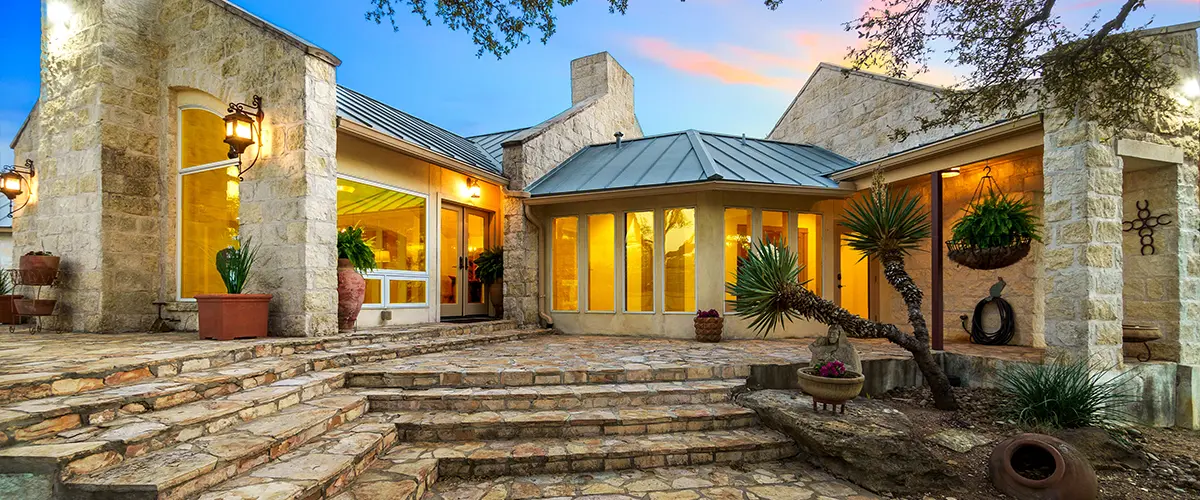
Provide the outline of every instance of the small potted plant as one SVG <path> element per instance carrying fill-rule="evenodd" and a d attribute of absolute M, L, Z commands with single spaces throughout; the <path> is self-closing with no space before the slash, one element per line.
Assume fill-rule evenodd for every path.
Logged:
<path fill-rule="evenodd" d="M 801 390 L 812 397 L 815 411 L 817 403 L 828 405 L 833 405 L 835 410 L 840 404 L 844 414 L 844 403 L 857 397 L 861 391 L 866 378 L 861 374 L 847 369 L 841 361 L 832 360 L 812 366 L 798 370 L 798 380 Z"/>
<path fill-rule="evenodd" d="M 61 258 L 47 251 L 30 251 L 19 258 L 19 273 L 20 277 L 19 285 L 44 286 L 53 284 L 57 276 Z"/>
<path fill-rule="evenodd" d="M 494 247 L 483 251 L 474 261 L 477 267 L 476 274 L 488 288 L 489 298 L 497 317 L 503 317 L 503 247 Z"/>
<path fill-rule="evenodd" d="M 710 309 L 706 311 L 702 310 L 698 310 L 694 321 L 695 337 L 697 341 L 715 343 L 720 342 L 723 330 L 724 319 L 716 309 Z"/>
<path fill-rule="evenodd" d="M 355 329 L 357 318 L 364 302 L 367 281 L 363 275 L 375 269 L 376 265 L 374 252 L 370 245 L 370 240 L 363 239 L 363 229 L 358 226 L 350 226 L 339 231 L 337 240 L 338 262 L 337 274 L 338 278 L 338 326 L 340 332 L 349 332 Z"/>
<path fill-rule="evenodd" d="M 231 246 L 216 253 L 215 264 L 227 290 L 227 294 L 202 294 L 194 296 L 198 304 L 199 318 L 199 334 L 201 339 L 226 340 L 265 337 L 267 333 L 269 306 L 272 294 L 242 294 L 259 249 L 252 244 L 251 238 L 247 237 L 236 246 Z"/>
<path fill-rule="evenodd" d="M 15 306 L 15 300 L 24 298 L 24 295 L 14 295 L 14 286 L 12 276 L 7 270 L 0 272 L 0 324 L 15 324 L 17 321 Z"/>

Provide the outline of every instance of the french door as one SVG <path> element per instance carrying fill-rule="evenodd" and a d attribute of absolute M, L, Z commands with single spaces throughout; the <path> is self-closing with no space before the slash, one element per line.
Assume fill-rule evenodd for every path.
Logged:
<path fill-rule="evenodd" d="M 484 249 L 490 246 L 489 228 L 490 213 L 454 204 L 443 204 L 441 208 L 439 267 L 440 299 L 441 314 L 442 318 L 487 314 L 486 294 L 484 284 L 476 274 L 474 261 Z"/>
<path fill-rule="evenodd" d="M 853 249 L 847 244 L 846 235 L 849 231 L 845 227 L 838 225 L 838 234 L 839 250 L 837 256 L 837 286 L 836 300 L 838 304 L 849 312 L 866 319 L 875 319 L 873 313 L 875 309 L 872 303 L 872 275 L 869 259 L 860 259 L 861 253 Z"/>

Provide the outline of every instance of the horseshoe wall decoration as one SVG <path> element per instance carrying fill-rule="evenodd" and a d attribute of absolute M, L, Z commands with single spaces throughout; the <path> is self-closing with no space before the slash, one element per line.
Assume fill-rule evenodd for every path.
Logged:
<path fill-rule="evenodd" d="M 1129 221 L 1122 221 L 1123 232 L 1136 232 L 1140 239 L 1141 246 L 1141 255 L 1151 255 L 1155 254 L 1154 240 L 1153 236 L 1154 228 L 1163 225 L 1167 225 L 1171 223 L 1170 214 L 1164 213 L 1153 217 L 1149 209 L 1149 204 L 1148 200 L 1135 202 L 1137 209 L 1137 218 Z"/>

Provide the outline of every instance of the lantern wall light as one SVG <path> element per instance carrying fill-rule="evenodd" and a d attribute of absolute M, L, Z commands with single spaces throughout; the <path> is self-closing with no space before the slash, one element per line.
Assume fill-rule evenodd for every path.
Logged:
<path fill-rule="evenodd" d="M 468 192 L 471 198 L 476 199 L 481 198 L 481 187 L 479 183 L 476 179 L 472 178 L 468 178 L 467 184 Z"/>
<path fill-rule="evenodd" d="M 225 141 L 230 146 L 229 159 L 238 159 L 239 180 L 242 180 L 243 174 L 251 169 L 257 163 L 261 151 L 262 133 L 262 125 L 265 115 L 262 108 L 263 99 L 256 94 L 249 104 L 243 103 L 230 103 L 224 120 L 226 128 Z M 248 147 L 258 143 L 254 158 L 248 167 L 242 168 L 241 156 Z"/>
<path fill-rule="evenodd" d="M 16 198 L 25 192 L 25 188 L 30 186 L 29 180 L 35 175 L 34 163 L 32 159 L 27 159 L 23 166 L 13 165 L 0 167 L 0 192 L 10 200 L 10 211 L 6 217 L 11 217 L 14 213 L 24 208 L 28 203 L 30 197 L 26 197 L 25 201 L 21 206 L 17 207 L 11 204 Z"/>

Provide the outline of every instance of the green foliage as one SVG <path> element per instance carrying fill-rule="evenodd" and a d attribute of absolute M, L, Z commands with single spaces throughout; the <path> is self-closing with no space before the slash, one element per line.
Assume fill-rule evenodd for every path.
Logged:
<path fill-rule="evenodd" d="M 957 221 L 951 228 L 953 242 L 960 245 L 976 248 L 995 248 L 1004 247 L 1027 240 L 1041 241 L 1037 226 L 1038 219 L 1033 213 L 1032 203 L 1022 198 L 999 194 L 989 189 L 989 195 L 965 208 L 966 215 Z"/>
<path fill-rule="evenodd" d="M 486 284 L 492 284 L 503 278 L 503 272 L 504 268 L 503 259 L 503 248 L 499 246 L 483 250 L 480 254 L 474 261 L 477 267 L 476 272 L 477 276 Z"/>
<path fill-rule="evenodd" d="M 797 254 L 784 247 L 763 242 L 753 246 L 746 256 L 738 259 L 736 283 L 726 283 L 726 291 L 736 298 L 728 301 L 738 315 L 750 321 L 750 328 L 763 336 L 786 323 L 802 317 L 793 307 L 795 301 L 791 294 L 799 291 L 791 288 L 801 286 Z"/>
<path fill-rule="evenodd" d="M 338 234 L 337 243 L 338 259 L 349 259 L 355 270 L 362 274 L 368 273 L 376 268 L 375 254 L 370 245 L 370 240 L 363 239 L 363 229 L 356 225 L 342 229 Z"/>
<path fill-rule="evenodd" d="M 1048 362 L 1044 364 L 1016 364 L 999 372 L 1000 389 L 1007 394 L 1007 405 L 1001 409 L 1007 416 L 1017 422 L 1037 428 L 1050 429 L 1092 427 L 1110 428 L 1129 421 L 1130 417 L 1125 408 L 1138 400 L 1123 391 L 1121 387 L 1124 377 L 1111 378 L 1102 371 L 1092 372 L 1086 361 L 1070 362 Z"/>
<path fill-rule="evenodd" d="M 14 288 L 13 277 L 8 271 L 0 271 L 0 295 L 12 295 Z"/>
<path fill-rule="evenodd" d="M 252 244 L 252 238 L 248 237 L 236 247 L 231 246 L 216 253 L 216 266 L 229 294 L 238 294 L 242 293 L 249 276 L 253 264 L 256 260 L 258 247 Z"/>
<path fill-rule="evenodd" d="M 906 255 L 919 247 L 920 242 L 930 236 L 931 228 L 927 211 L 919 202 L 919 197 L 906 189 L 898 194 L 884 188 L 878 188 L 865 198 L 851 200 L 846 210 L 842 224 L 852 231 L 846 237 L 847 245 L 863 254 L 859 258 L 883 258 Z"/>

